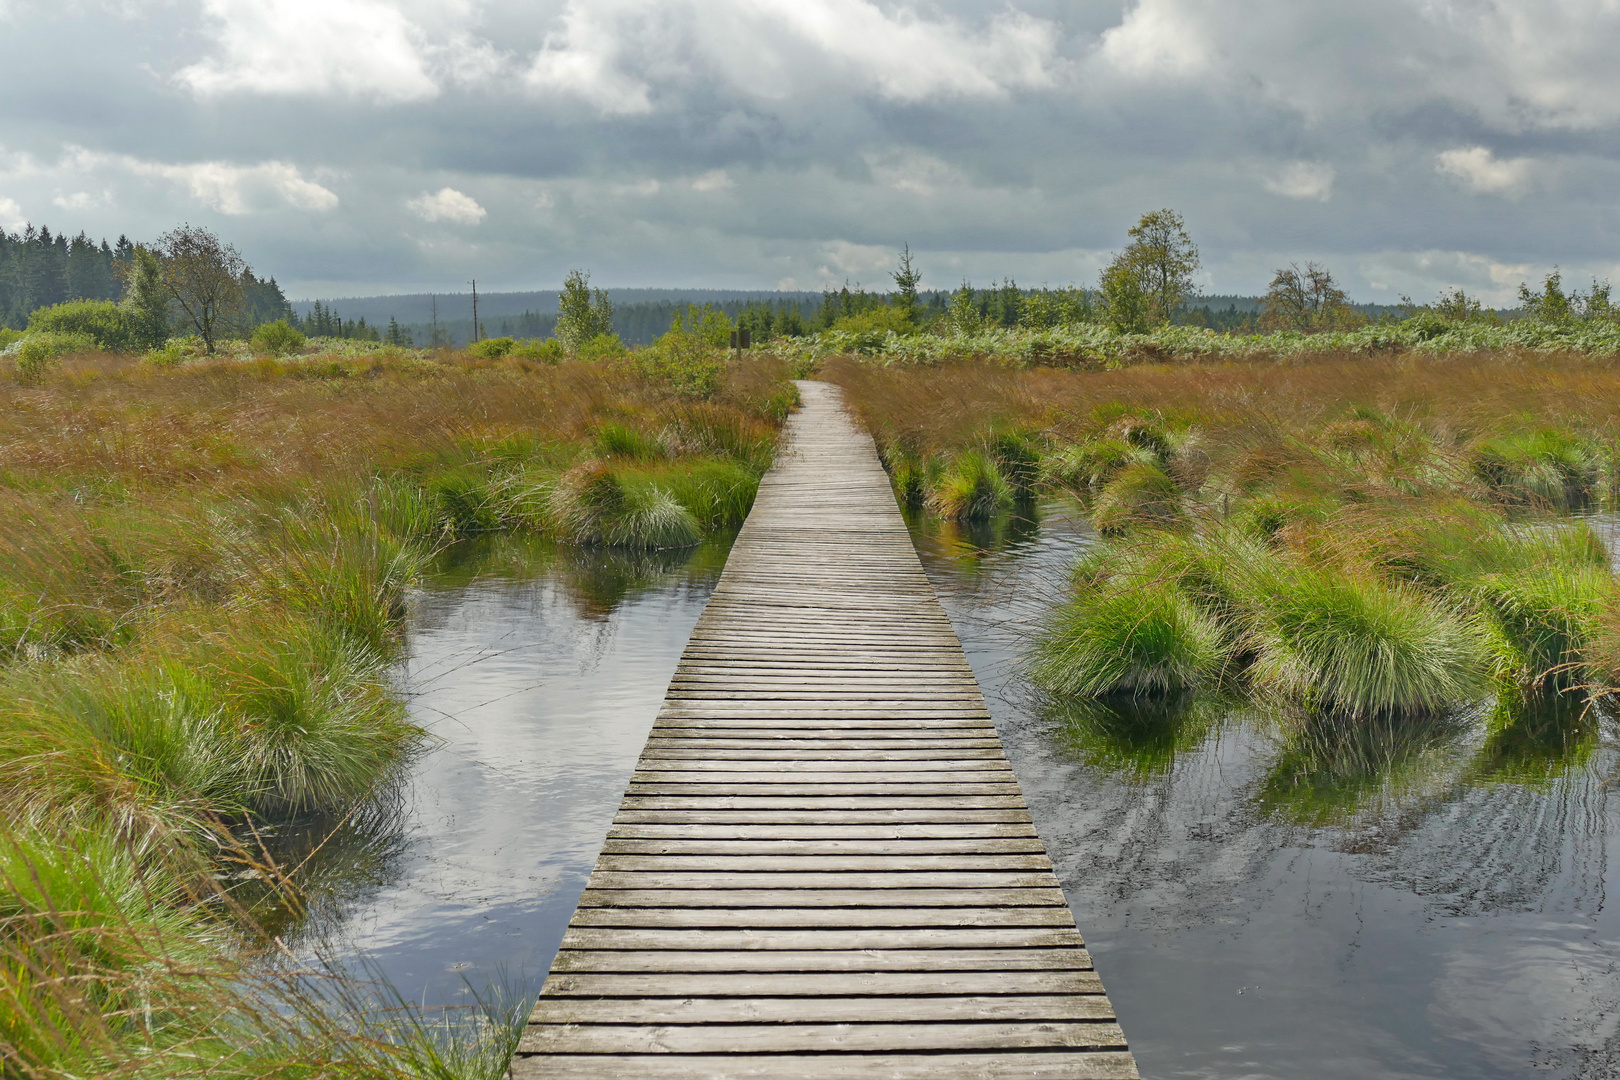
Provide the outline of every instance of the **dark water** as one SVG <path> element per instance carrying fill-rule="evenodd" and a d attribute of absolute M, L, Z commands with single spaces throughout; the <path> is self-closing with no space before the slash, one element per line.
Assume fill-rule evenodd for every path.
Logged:
<path fill-rule="evenodd" d="M 1620 821 L 1612 791 L 1620 746 L 1611 720 L 1556 708 L 1525 713 L 1486 708 L 1438 721 L 1389 726 L 1354 737 L 1288 727 L 1231 703 L 1203 702 L 1136 714 L 1048 706 L 1017 677 L 1015 659 L 1076 555 L 1094 540 L 1080 519 L 1049 505 L 1040 528 L 1007 524 L 977 537 L 926 521 L 912 526 L 924 563 L 962 639 L 1144 1077 L 1616 1077 L 1620 1068 L 1620 920 L 1606 900 L 1620 857 Z"/>
<path fill-rule="evenodd" d="M 1285 726 L 1234 703 L 1201 700 L 1133 714 L 1050 706 L 1018 679 L 1016 657 L 1092 535 L 1078 516 L 1056 503 L 967 532 L 922 519 L 911 524 L 918 547 L 980 680 L 1066 890 L 1146 1077 L 1620 1077 L 1620 924 L 1606 901 L 1620 833 L 1610 792 L 1620 746 L 1612 721 L 1555 710 L 1529 715 L 1485 708 L 1439 721 L 1383 727 L 1354 738 Z M 345 853 L 320 925 L 350 958 L 361 952 L 411 1000 L 449 1004 L 494 981 L 537 990 L 598 849 L 680 652 L 723 561 L 726 543 L 652 560 L 571 556 L 501 538 L 459 550 L 421 598 L 402 675 L 414 715 L 443 741 L 419 762 L 397 805 Z"/>

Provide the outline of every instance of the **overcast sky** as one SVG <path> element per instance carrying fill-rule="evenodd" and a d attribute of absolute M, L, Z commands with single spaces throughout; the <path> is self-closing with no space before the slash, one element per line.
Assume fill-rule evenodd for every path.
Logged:
<path fill-rule="evenodd" d="M 1206 291 L 1257 293 L 1288 260 L 1325 262 L 1357 298 L 1383 301 L 1459 285 L 1502 303 L 1557 262 L 1577 281 L 1620 275 L 1620 5 L 1616 0 L 1026 0 L 905 4 L 860 0 L 0 0 L 0 222 L 146 239 L 183 220 L 214 227 L 294 297 L 433 290 L 553 288 L 571 266 L 592 270 L 596 284 L 814 288 L 851 279 L 882 287 L 899 245 L 909 243 L 931 288 L 1014 276 L 1023 284 L 1089 283 L 1139 215 L 1164 205 L 1181 211 L 1204 254 Z"/>

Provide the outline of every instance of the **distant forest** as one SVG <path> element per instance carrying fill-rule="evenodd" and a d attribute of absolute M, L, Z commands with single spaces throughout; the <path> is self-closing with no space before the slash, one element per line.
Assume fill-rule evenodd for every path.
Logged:
<path fill-rule="evenodd" d="M 283 318 L 310 335 L 392 341 L 400 344 L 462 346 L 474 339 L 470 293 L 412 294 L 288 302 L 274 277 L 260 279 L 249 270 L 246 277 L 249 327 Z M 825 292 L 630 288 L 609 290 L 615 331 L 627 345 L 646 345 L 669 329 L 676 311 L 689 304 L 711 304 L 761 338 L 810 334 L 831 326 L 841 316 L 856 314 L 888 301 L 887 294 L 848 286 Z M 137 245 L 122 234 L 115 243 L 29 226 L 16 234 L 0 229 L 0 325 L 22 330 L 35 309 L 73 300 L 120 300 L 123 273 Z M 556 291 L 482 293 L 479 297 L 480 337 L 544 338 L 553 335 L 557 316 Z M 1260 297 L 1221 294 L 1195 298 L 1179 312 L 1176 321 L 1226 331 L 1254 331 L 1259 329 Z M 1015 326 L 1027 298 L 1047 291 L 1025 289 L 1010 278 L 973 291 L 973 304 L 985 326 Z M 918 293 L 924 324 L 946 313 L 954 292 L 937 290 Z M 1401 312 L 1399 308 L 1360 303 L 1352 307 L 1372 318 Z"/>
<path fill-rule="evenodd" d="M 0 325 L 20 330 L 26 328 L 30 313 L 40 308 L 75 300 L 121 300 L 123 292 L 122 272 L 132 259 L 136 245 L 122 234 L 114 244 L 93 241 L 82 231 L 71 239 L 64 233 L 53 234 L 49 228 L 28 226 L 20 232 L 10 233 L 0 228 Z M 248 271 L 244 277 L 250 326 L 287 317 L 292 311 L 274 278 L 260 279 Z"/>

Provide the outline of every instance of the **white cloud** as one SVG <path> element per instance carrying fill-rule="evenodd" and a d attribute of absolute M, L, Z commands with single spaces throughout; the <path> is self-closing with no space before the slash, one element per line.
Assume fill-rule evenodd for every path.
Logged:
<path fill-rule="evenodd" d="M 1475 146 L 1444 151 L 1437 156 L 1436 170 L 1476 193 L 1501 195 L 1510 198 L 1516 198 L 1528 192 L 1532 182 L 1534 162 L 1528 158 L 1497 159 L 1487 147 Z"/>
<path fill-rule="evenodd" d="M 1132 75 L 1143 76 L 1166 74 L 1182 77 L 1195 75 L 1205 70 L 1210 62 L 1198 20 L 1187 17 L 1174 0 L 1139 0 L 1118 25 L 1104 32 L 1101 39 L 1101 54 L 1114 68 Z"/>
<path fill-rule="evenodd" d="M 394 5 L 378 0 L 203 0 L 219 49 L 219 54 L 180 70 L 176 78 L 201 96 L 243 92 L 271 95 L 350 95 L 388 102 L 419 101 L 437 96 L 440 87 L 429 73 L 422 30 Z"/>
<path fill-rule="evenodd" d="M 1056 81 L 1058 28 L 1009 7 L 977 25 L 904 7 L 894 11 L 867 0 L 569 0 L 558 29 L 547 36 L 526 77 L 534 90 L 577 97 L 606 114 L 630 115 L 652 111 L 656 99 L 690 84 L 721 85 L 752 98 L 782 100 L 823 86 L 903 102 L 961 98 L 997 98 L 1014 90 L 1051 87 Z"/>
<path fill-rule="evenodd" d="M 1453 288 L 1461 288 L 1494 306 L 1512 305 L 1516 300 L 1518 285 L 1532 278 L 1532 266 L 1526 263 L 1508 263 L 1480 253 L 1457 250 L 1428 250 L 1424 251 L 1384 251 L 1362 258 L 1359 269 L 1373 289 L 1412 296 L 1422 301 Z"/>
<path fill-rule="evenodd" d="M 1315 162 L 1295 161 L 1289 163 L 1276 173 L 1262 178 L 1262 185 L 1268 191 L 1288 198 L 1326 202 L 1331 199 L 1336 172 L 1330 164 Z"/>
<path fill-rule="evenodd" d="M 649 198 L 658 194 L 663 189 L 661 184 L 656 178 L 644 178 L 636 181 L 617 185 L 613 190 L 619 195 Z"/>
<path fill-rule="evenodd" d="M 227 215 L 242 215 L 267 208 L 276 201 L 299 210 L 322 212 L 336 208 L 340 198 L 329 189 L 304 177 L 298 168 L 286 163 L 273 161 L 250 166 L 241 166 L 223 162 L 204 162 L 188 164 L 169 164 L 143 161 L 122 155 L 114 160 L 134 174 L 160 177 L 185 185 L 195 198 Z"/>
<path fill-rule="evenodd" d="M 857 244 L 841 240 L 823 246 L 827 263 L 820 268 L 820 274 L 824 280 L 888 269 L 895 262 L 895 252 L 883 246 Z"/>
<path fill-rule="evenodd" d="M 23 228 L 27 223 L 19 203 L 8 197 L 0 197 L 0 228 L 11 230 L 17 230 Z"/>
<path fill-rule="evenodd" d="M 693 179 L 691 185 L 694 190 L 707 193 L 720 192 L 730 190 L 735 187 L 735 182 L 724 169 L 716 169 L 705 173 Z"/>
<path fill-rule="evenodd" d="M 408 201 L 407 207 L 424 220 L 431 222 L 443 221 L 472 226 L 478 225 L 486 215 L 487 211 L 471 197 L 448 186 L 433 194 L 425 193 Z"/>
<path fill-rule="evenodd" d="M 52 203 L 60 208 L 67 210 L 83 210 L 92 208 L 105 202 L 109 201 L 106 195 L 96 196 L 84 191 L 80 191 L 65 195 L 58 195 L 52 198 Z"/>

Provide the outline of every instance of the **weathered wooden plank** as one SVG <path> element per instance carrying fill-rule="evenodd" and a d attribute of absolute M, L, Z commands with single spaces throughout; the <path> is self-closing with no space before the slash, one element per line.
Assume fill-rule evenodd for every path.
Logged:
<path fill-rule="evenodd" d="M 818 888 L 773 887 L 770 883 L 721 887 L 637 887 L 634 883 L 621 880 L 610 886 L 602 882 L 601 875 L 594 875 L 580 900 L 580 906 L 667 907 L 828 907 L 851 908 L 865 907 L 984 906 L 1020 907 L 1042 905 L 1063 905 L 1067 902 L 1055 884 L 1012 886 L 937 886 L 873 888 L 826 886 Z"/>
<path fill-rule="evenodd" d="M 1118 1050 L 1126 1045 L 1119 1026 L 1105 1021 L 985 1021 L 968 1023 L 847 1023 L 735 1024 L 726 1026 L 726 1049 L 733 1053 L 760 1053 L 850 1051 L 920 1052 L 941 1050 L 1054 1049 Z M 685 1053 L 712 1052 L 719 1048 L 713 1028 L 683 1025 L 651 1026 L 536 1023 L 528 1027 L 520 1040 L 522 1053 Z"/>
<path fill-rule="evenodd" d="M 1024 970 L 1018 971 L 798 973 L 741 972 L 735 973 L 561 973 L 548 980 L 540 996 L 638 998 L 724 996 L 742 998 L 782 996 L 811 997 L 867 996 L 876 998 L 917 997 L 926 995 L 1075 994 L 1103 994 L 1102 984 L 1093 970 Z"/>
<path fill-rule="evenodd" d="M 610 837 L 603 846 L 602 853 L 612 855 L 742 855 L 770 857 L 801 856 L 842 856 L 1020 854 L 1045 854 L 1044 846 L 1037 837 L 925 838 L 855 839 L 775 838 L 771 839 L 631 838 Z"/>
<path fill-rule="evenodd" d="M 947 807 L 913 808 L 881 807 L 865 809 L 758 809 L 736 808 L 714 809 L 687 809 L 684 805 L 674 809 L 646 808 L 622 808 L 614 819 L 616 824 L 695 825 L 869 825 L 874 826 L 956 824 L 1028 824 L 1031 820 L 1026 810 L 1015 808 L 953 808 Z"/>
<path fill-rule="evenodd" d="M 747 928 L 785 927 L 796 928 L 833 927 L 837 928 L 1017 926 L 1074 928 L 1073 918 L 1066 907 L 870 908 L 673 908 L 595 907 L 578 907 L 569 925 L 601 927 L 690 928 L 720 927 Z"/>
<path fill-rule="evenodd" d="M 871 873 L 965 871 L 1043 871 L 1052 865 L 1044 852 L 1037 854 L 989 854 L 926 855 L 910 854 L 878 855 L 803 855 L 788 853 L 769 855 L 706 855 L 692 854 L 624 855 L 606 854 L 599 856 L 596 867 L 600 871 L 661 873 L 726 872 L 806 872 Z"/>
<path fill-rule="evenodd" d="M 1005 871 L 939 870 L 853 872 L 849 871 L 636 871 L 597 870 L 593 872 L 588 887 L 598 889 L 773 889 L 836 890 L 859 889 L 873 890 L 934 888 L 938 889 L 1057 888 L 1056 879 L 1050 871 Z"/>
<path fill-rule="evenodd" d="M 1005 758 L 968 758 L 946 757 L 918 759 L 879 755 L 856 758 L 823 758 L 797 759 L 710 757 L 691 754 L 673 758 L 644 756 L 636 765 L 637 773 L 659 774 L 657 778 L 666 781 L 677 775 L 727 773 L 726 782 L 758 776 L 773 778 L 786 777 L 797 783 L 804 775 L 836 775 L 843 781 L 868 777 L 906 779 L 919 775 L 925 778 L 973 781 L 986 779 L 1001 781 L 1011 774 L 1011 767 Z M 942 773 L 957 774 L 947 778 L 937 777 Z"/>
<path fill-rule="evenodd" d="M 859 824 L 703 824 L 683 822 L 679 823 L 616 823 L 609 827 L 608 840 L 645 840 L 662 839 L 691 841 L 704 840 L 887 840 L 1005 838 L 1036 838 L 1033 824 L 990 822 L 967 824 L 940 823 L 875 825 Z"/>
<path fill-rule="evenodd" d="M 559 950 L 551 968 L 556 972 L 809 972 L 1051 970 L 1091 969 L 1090 955 L 1083 947 L 1014 949 L 946 949 L 831 951 L 809 950 L 679 951 Z"/>
<path fill-rule="evenodd" d="M 600 928 L 571 926 L 565 933 L 559 948 L 585 950 L 686 950 L 690 951 L 787 950 L 983 949 L 1083 947 L 1079 932 L 1072 928 L 997 927 L 880 929 L 730 929 Z"/>
<path fill-rule="evenodd" d="M 874 1019 L 874 1002 L 870 997 L 700 998 L 585 999 L 556 997 L 540 997 L 529 1021 L 534 1024 L 608 1024 L 675 1025 L 706 1023 L 857 1023 Z M 1036 995 L 924 996 L 890 998 L 881 1004 L 881 1018 L 888 1023 L 1006 1021 L 1109 1021 L 1115 1019 L 1110 1003 L 1100 994 Z"/>
<path fill-rule="evenodd" d="M 815 789 L 807 796 L 788 793 L 730 795 L 712 792 L 696 795 L 680 792 L 676 796 L 631 792 L 621 804 L 622 810 L 678 810 L 689 812 L 708 810 L 760 810 L 877 811 L 892 819 L 893 814 L 908 810 L 948 811 L 1028 810 L 1021 794 L 946 794 L 908 789 L 874 795 L 830 793 L 824 788 Z"/>
<path fill-rule="evenodd" d="M 1139 1075 L 1129 1051 L 1091 1052 L 1019 1052 L 1006 1050 L 977 1053 L 889 1054 L 820 1053 L 805 1054 L 715 1055 L 650 1054 L 646 1055 L 522 1055 L 513 1062 L 513 1080 L 601 1080 L 608 1077 L 626 1080 L 947 1080 L 1135 1080 Z"/>

